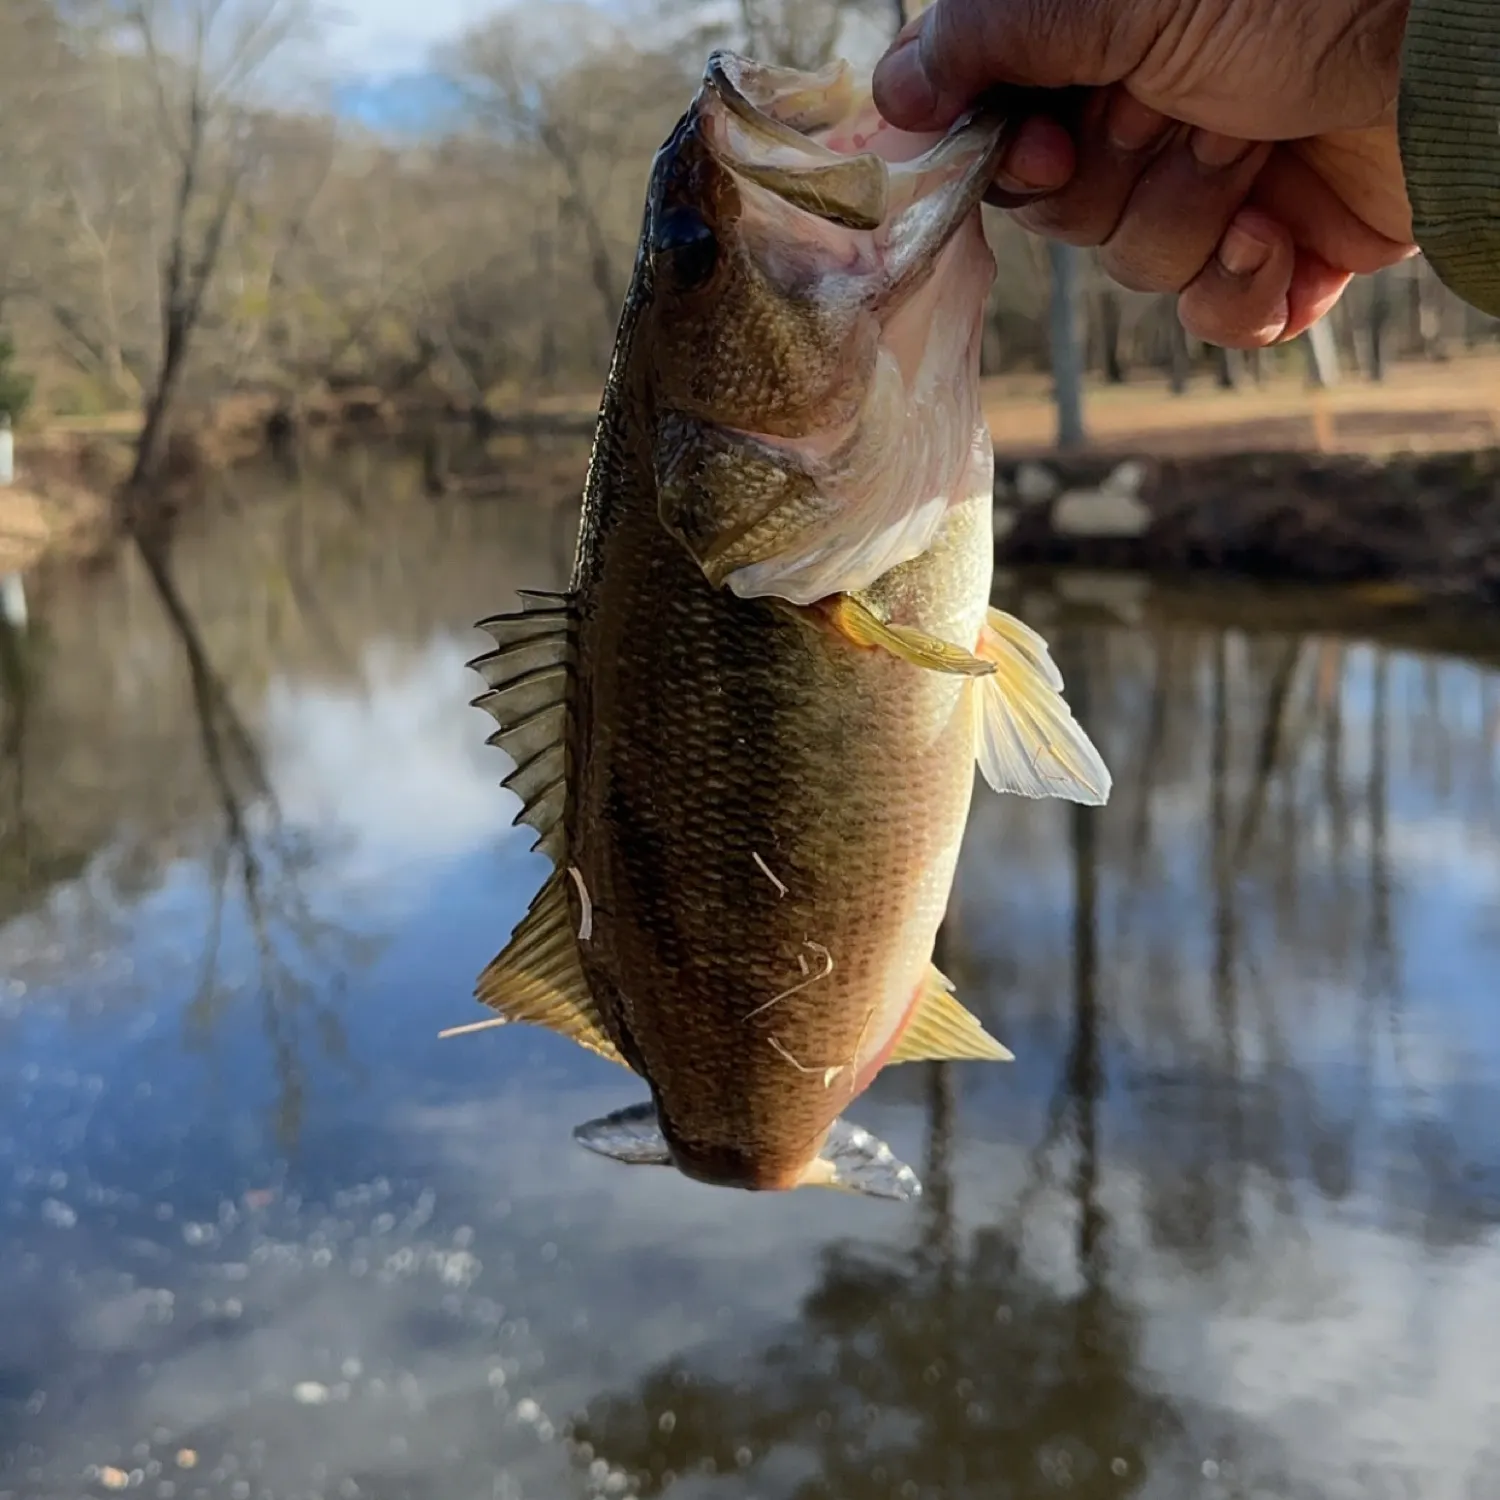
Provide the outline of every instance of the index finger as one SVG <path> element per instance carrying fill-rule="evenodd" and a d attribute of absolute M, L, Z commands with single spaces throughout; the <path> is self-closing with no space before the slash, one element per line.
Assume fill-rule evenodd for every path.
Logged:
<path fill-rule="evenodd" d="M 1122 15 L 1107 15 L 1111 0 L 937 0 L 904 27 L 874 71 L 873 89 L 876 106 L 896 127 L 913 130 L 946 128 L 981 93 L 998 83 L 1050 89 L 1118 82 L 1141 60 L 1146 42 L 1132 50 L 1133 21 L 1148 8 L 1137 2 Z"/>

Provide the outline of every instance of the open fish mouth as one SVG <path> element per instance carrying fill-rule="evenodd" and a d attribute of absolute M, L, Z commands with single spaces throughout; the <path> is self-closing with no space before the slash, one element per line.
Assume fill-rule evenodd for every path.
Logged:
<path fill-rule="evenodd" d="M 709 56 L 695 110 L 701 138 L 713 157 L 742 184 L 762 189 L 816 219 L 872 237 L 865 250 L 882 256 L 889 279 L 903 279 L 889 261 L 905 247 L 925 262 L 977 205 L 989 186 L 1010 134 L 1011 117 L 992 106 L 977 106 L 944 132 L 912 133 L 893 128 L 876 110 L 867 84 L 857 84 L 850 66 L 841 60 L 813 73 L 771 66 L 720 49 Z"/>
<path fill-rule="evenodd" d="M 861 589 L 930 546 L 950 509 L 992 492 L 992 463 L 977 379 L 985 305 L 995 268 L 978 210 L 1018 117 L 992 105 L 977 107 L 940 134 L 901 132 L 879 116 L 867 84 L 842 61 L 814 73 L 766 65 L 720 49 L 711 54 L 692 105 L 658 158 L 646 233 L 661 302 L 652 382 L 663 409 L 694 424 L 706 458 L 685 461 L 681 443 L 658 471 L 663 519 L 709 574 L 741 597 L 774 595 L 798 606 Z M 746 472 L 710 495 L 704 486 L 737 466 Z"/>

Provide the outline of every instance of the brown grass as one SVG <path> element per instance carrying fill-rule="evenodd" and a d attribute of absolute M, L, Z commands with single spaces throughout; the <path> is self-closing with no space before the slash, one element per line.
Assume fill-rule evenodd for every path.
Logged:
<path fill-rule="evenodd" d="M 1445 363 L 1396 364 L 1379 385 L 1352 374 L 1330 391 L 1313 390 L 1296 374 L 1231 391 L 1218 390 L 1207 373 L 1198 374 L 1187 394 L 1173 397 L 1164 379 L 1145 378 L 1123 386 L 1089 385 L 1084 407 L 1090 446 L 1095 452 L 1177 457 L 1279 451 L 1383 456 L 1398 452 L 1461 451 L 1500 445 L 1500 354 L 1463 355 Z M 0 572 L 25 567 L 44 551 L 85 549 L 107 522 L 109 493 L 139 419 L 132 413 L 53 421 L 21 448 L 18 485 L 0 493 Z M 998 451 L 1008 458 L 1053 452 L 1055 421 L 1048 379 L 1040 375 L 1014 375 L 985 381 L 985 408 Z M 231 401 L 186 437 L 216 462 L 244 456 L 260 443 L 266 403 L 250 398 Z M 597 391 L 551 394 L 501 411 L 503 417 L 587 418 L 597 404 Z"/>
<path fill-rule="evenodd" d="M 1165 457 L 1277 450 L 1358 453 L 1379 457 L 1394 452 L 1455 451 L 1491 446 L 1500 441 L 1500 355 L 1458 358 L 1446 363 L 1408 363 L 1394 366 L 1381 384 L 1352 376 L 1330 390 L 1310 389 L 1301 378 L 1287 377 L 1234 391 L 1220 391 L 1204 373 L 1183 396 L 1173 396 L 1164 380 L 1139 380 L 1120 387 L 1090 386 L 1085 397 L 1085 418 L 1091 447 L 1101 451 L 1144 452 Z M 986 382 L 986 413 L 999 451 L 1010 456 L 1047 453 L 1053 446 L 1056 423 L 1045 378 L 1007 377 Z"/>

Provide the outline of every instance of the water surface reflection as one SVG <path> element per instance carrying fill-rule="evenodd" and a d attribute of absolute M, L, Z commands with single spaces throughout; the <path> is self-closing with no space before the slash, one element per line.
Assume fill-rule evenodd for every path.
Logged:
<path fill-rule="evenodd" d="M 978 797 L 942 958 L 964 999 L 1019 1055 L 1011 1068 L 916 1066 L 887 1073 L 856 1114 L 923 1170 L 928 1192 L 914 1212 L 815 1192 L 758 1200 L 592 1159 L 570 1144 L 571 1125 L 636 1097 L 617 1069 L 534 1031 L 437 1041 L 440 1027 L 472 1018 L 468 986 L 541 880 L 471 697 L 469 622 L 526 587 L 560 582 L 570 513 L 545 504 L 425 498 L 414 464 L 363 458 L 280 487 L 267 476 L 172 537 L 163 582 L 135 555 L 100 574 L 49 579 L 30 636 L 0 641 L 0 1260 L 0 1496 L 60 1498 L 124 1487 L 163 1497 L 647 1495 L 867 1500 L 1011 1496 L 1484 1496 L 1500 1458 L 1500 1378 L 1484 1332 L 1500 1321 L 1500 1039 L 1487 980 L 1500 956 L 1500 690 L 1495 643 L 1463 625 L 1467 658 L 1434 650 L 1432 621 L 1411 621 L 1407 647 L 1340 631 L 1326 601 L 1228 591 L 1141 591 L 1118 580 L 1010 580 L 1008 595 L 1049 637 L 1118 780 L 1106 812 Z"/>

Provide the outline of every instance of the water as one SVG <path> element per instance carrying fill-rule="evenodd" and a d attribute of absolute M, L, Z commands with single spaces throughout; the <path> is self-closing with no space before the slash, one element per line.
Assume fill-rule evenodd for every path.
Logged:
<path fill-rule="evenodd" d="M 1500 683 L 1491 642 L 1454 627 L 1473 659 L 1396 645 L 1343 636 L 1325 598 L 1018 581 L 1006 596 L 1047 632 L 1118 779 L 1106 813 L 978 796 L 942 960 L 964 999 L 1019 1056 L 1015 1065 L 891 1069 L 853 1112 L 923 1172 L 928 1192 L 915 1210 L 825 1193 L 743 1196 L 589 1157 L 568 1140 L 573 1124 L 642 1096 L 631 1078 L 561 1041 L 529 1029 L 438 1041 L 440 1028 L 478 1018 L 468 990 L 542 878 L 475 709 L 470 621 L 562 576 L 571 512 L 538 502 L 424 499 L 409 465 L 363 458 L 292 488 L 241 478 L 233 504 L 179 536 L 171 575 L 190 634 L 174 629 L 139 558 L 38 587 L 30 637 L 6 650 L 0 828 L 0 1497 L 489 1497 L 671 1496 L 671 1500 L 954 1500 L 965 1496 L 1478 1497 L 1500 1494 L 1500 1145 L 1500 1039 L 1492 977 L 1500 960 Z M 1317 616 L 1318 635 L 1250 627 Z"/>

